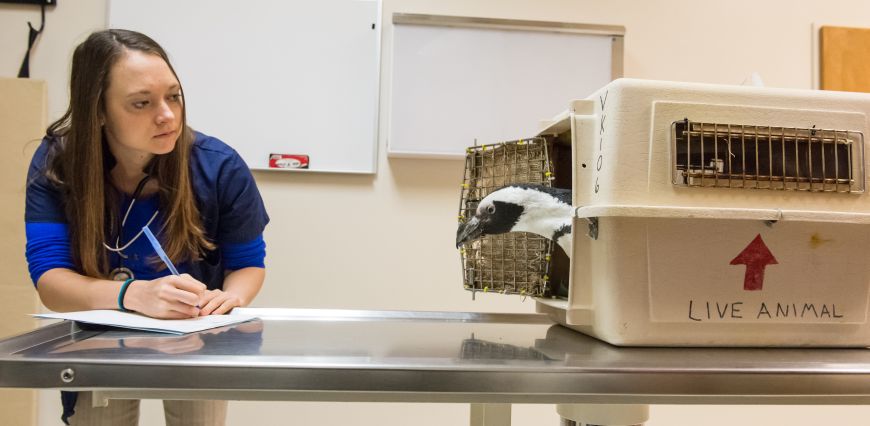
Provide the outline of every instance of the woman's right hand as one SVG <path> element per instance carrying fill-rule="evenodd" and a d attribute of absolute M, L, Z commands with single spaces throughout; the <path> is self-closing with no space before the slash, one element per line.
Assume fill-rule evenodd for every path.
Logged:
<path fill-rule="evenodd" d="M 137 280 L 130 283 L 123 301 L 126 308 L 154 318 L 169 319 L 175 319 L 190 318 L 198 316 L 200 312 L 198 305 L 201 298 L 206 289 L 205 285 L 187 274 L 177 275 L 170 275 L 149 281 L 143 280 Z"/>

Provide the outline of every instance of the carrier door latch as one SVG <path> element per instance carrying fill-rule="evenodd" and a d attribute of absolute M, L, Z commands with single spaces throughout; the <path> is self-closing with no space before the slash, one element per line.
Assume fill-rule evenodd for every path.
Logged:
<path fill-rule="evenodd" d="M 598 217 L 589 217 L 585 219 L 587 219 L 588 223 L 588 230 L 587 235 L 594 240 L 598 240 Z"/>

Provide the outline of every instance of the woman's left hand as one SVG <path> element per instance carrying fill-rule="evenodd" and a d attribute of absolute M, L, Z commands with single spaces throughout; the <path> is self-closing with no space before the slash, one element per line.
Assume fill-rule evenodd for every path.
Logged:
<path fill-rule="evenodd" d="M 201 309 L 200 312 L 200 316 L 225 314 L 234 308 L 242 305 L 242 300 L 237 296 L 231 293 L 216 289 L 205 291 L 200 302 Z"/>

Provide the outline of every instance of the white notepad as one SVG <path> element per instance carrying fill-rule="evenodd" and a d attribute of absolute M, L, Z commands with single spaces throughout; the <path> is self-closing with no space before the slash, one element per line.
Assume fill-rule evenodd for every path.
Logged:
<path fill-rule="evenodd" d="M 115 310 L 89 310 L 73 312 L 38 314 L 31 315 L 40 318 L 59 319 L 75 321 L 85 323 L 172 334 L 184 334 L 245 322 L 257 317 L 246 315 L 211 315 L 187 319 L 173 320 L 151 318 L 140 314 L 123 312 Z"/>

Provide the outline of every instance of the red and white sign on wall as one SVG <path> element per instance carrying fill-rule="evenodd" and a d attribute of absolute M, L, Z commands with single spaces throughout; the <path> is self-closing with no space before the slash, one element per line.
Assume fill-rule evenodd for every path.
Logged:
<path fill-rule="evenodd" d="M 309 166 L 309 155 L 291 154 L 276 154 L 272 153 L 269 158 L 269 168 L 290 169 L 307 169 Z"/>

